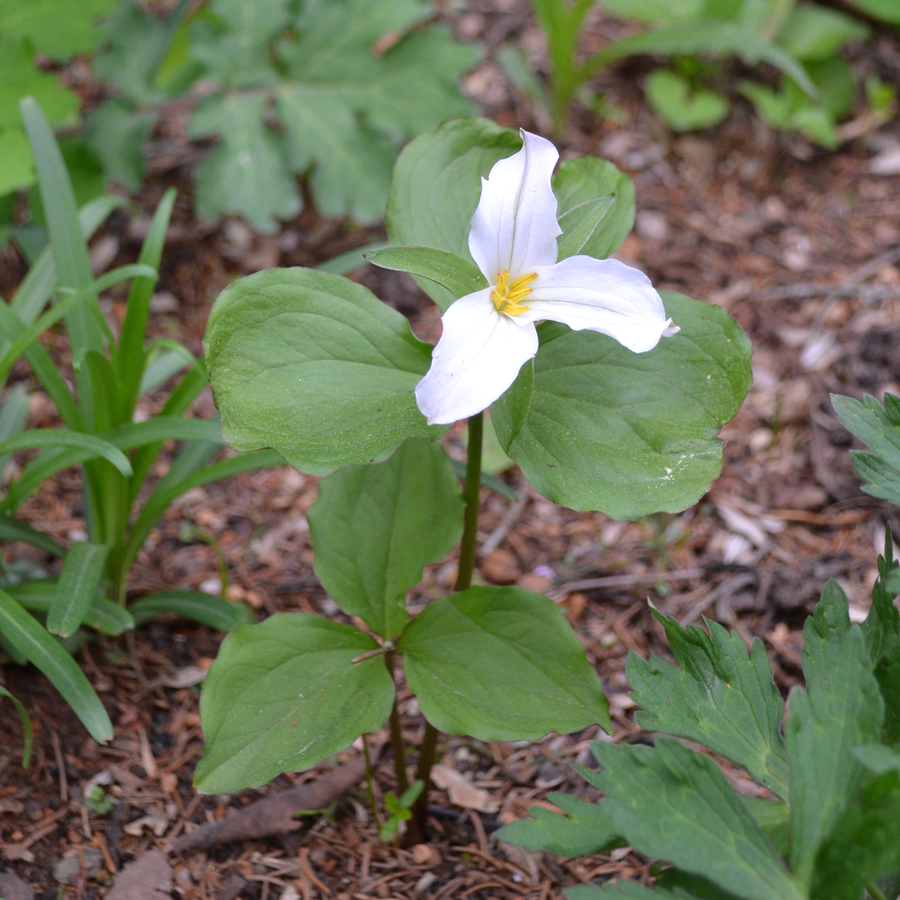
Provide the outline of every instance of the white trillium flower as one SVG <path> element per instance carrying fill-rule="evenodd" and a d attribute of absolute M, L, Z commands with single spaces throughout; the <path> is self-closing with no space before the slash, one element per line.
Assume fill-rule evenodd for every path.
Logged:
<path fill-rule="evenodd" d="M 522 130 L 523 148 L 512 156 L 498 161 L 482 184 L 481 198 L 471 222 L 468 243 L 472 257 L 491 286 L 457 299 L 442 316 L 443 333 L 433 353 L 431 367 L 415 389 L 416 402 L 430 424 L 447 424 L 483 411 L 510 387 L 523 364 L 535 356 L 539 344 L 535 323 L 541 320 L 560 321 L 574 330 L 588 329 L 608 335 L 635 353 L 652 350 L 662 337 L 679 331 L 666 317 L 661 298 L 645 274 L 616 260 L 576 255 L 557 262 L 557 238 L 562 232 L 557 221 L 557 202 L 551 187 L 551 178 L 559 153 L 549 141 Z"/>

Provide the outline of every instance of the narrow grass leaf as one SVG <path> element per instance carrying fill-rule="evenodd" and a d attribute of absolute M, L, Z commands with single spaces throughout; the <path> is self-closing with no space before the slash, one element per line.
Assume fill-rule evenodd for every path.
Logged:
<path fill-rule="evenodd" d="M 129 611 L 133 616 L 137 627 L 164 613 L 172 613 L 202 623 L 222 632 L 230 632 L 240 624 L 251 624 L 256 621 L 252 611 L 246 604 L 231 602 L 219 597 L 205 593 L 186 589 L 180 589 L 144 595 L 129 605 Z"/>
<path fill-rule="evenodd" d="M 109 546 L 79 541 L 73 543 L 68 552 L 57 584 L 55 597 L 47 616 L 47 627 L 50 632 L 65 637 L 71 636 L 82 623 L 92 602 L 96 596 L 103 576 L 104 568 L 110 550 Z"/>

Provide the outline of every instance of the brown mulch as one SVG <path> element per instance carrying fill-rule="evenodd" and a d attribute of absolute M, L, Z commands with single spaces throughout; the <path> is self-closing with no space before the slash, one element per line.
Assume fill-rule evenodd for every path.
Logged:
<path fill-rule="evenodd" d="M 619 253 L 658 285 L 724 306 L 751 335 L 755 385 L 737 418 L 724 428 L 724 473 L 698 505 L 678 515 L 618 524 L 601 514 L 560 509 L 531 491 L 514 467 L 503 476 L 520 493 L 519 503 L 484 494 L 479 575 L 486 583 L 513 583 L 545 592 L 565 609 L 607 689 L 616 730 L 612 740 L 640 740 L 623 666 L 628 652 L 667 652 L 646 600 L 686 624 L 705 616 L 764 640 L 786 692 L 801 677 L 799 628 L 827 579 L 834 576 L 848 590 L 854 615 L 863 616 L 885 521 L 898 526 L 897 511 L 862 494 L 847 452 L 853 444 L 830 408 L 828 393 L 900 392 L 900 195 L 895 177 L 872 172 L 872 160 L 900 144 L 897 121 L 824 153 L 801 139 L 767 131 L 743 104 L 715 131 L 674 137 L 645 108 L 635 85 L 640 62 L 601 73 L 594 86 L 623 110 L 621 123 L 576 109 L 563 143 L 564 155 L 595 153 L 616 161 L 636 182 L 637 227 Z M 568 861 L 503 845 L 492 834 L 555 789 L 593 797 L 570 765 L 592 765 L 589 742 L 608 738 L 595 728 L 537 743 L 490 744 L 454 737 L 440 744 L 441 761 L 468 779 L 470 790 L 454 797 L 434 791 L 428 844 L 404 848 L 380 842 L 364 787 L 353 787 L 361 768 L 358 746 L 307 773 L 282 775 L 266 788 L 233 796 L 199 796 L 190 784 L 202 742 L 198 711 L 199 686 L 223 635 L 172 617 L 150 623 L 124 641 L 98 640 L 78 656 L 115 722 L 115 738 L 108 746 L 95 745 L 49 683 L 34 669 L 3 665 L 2 683 L 26 704 L 36 728 L 34 758 L 26 771 L 21 768 L 21 730 L 11 704 L 0 701 L 0 895 L 57 898 L 562 898 L 562 889 L 609 878 L 651 879 L 648 862 L 627 851 Z M 313 572 L 305 513 L 316 496 L 316 480 L 287 468 L 249 474 L 181 497 L 152 535 L 132 574 L 134 595 L 178 586 L 216 590 L 217 555 L 204 541 L 184 543 L 179 525 L 188 522 L 214 535 L 229 565 L 229 597 L 248 601 L 261 618 L 280 610 L 338 615 Z M 138 215 L 118 211 L 93 246 L 117 263 L 132 262 L 154 205 L 168 184 L 180 189 L 151 328 L 199 352 L 211 300 L 234 277 L 274 265 L 311 265 L 380 236 L 378 231 L 321 219 L 308 207 L 277 236 L 254 236 L 240 221 L 207 227 L 191 217 L 190 189 L 176 153 L 151 160 L 151 183 L 135 199 Z M 489 51 L 513 38 L 544 67 L 539 35 L 523 0 L 465 3 L 465 12 L 447 14 L 460 35 L 484 41 Z M 64 473 L 26 506 L 24 515 L 64 543 L 84 532 L 78 473 Z M 501 123 L 546 131 L 544 114 L 516 93 L 489 58 L 467 79 L 467 89 Z M 436 337 L 437 314 L 405 276 L 366 269 L 355 276 L 411 318 L 419 335 Z M 885 81 L 900 77 L 899 43 L 886 35 L 871 45 L 860 71 L 877 70 Z M 425 602 L 452 589 L 453 560 L 429 567 L 410 603 Z M 413 744 L 421 730 L 415 699 L 401 689 L 404 732 Z M 24 271 L 10 250 L 0 264 L 0 283 L 6 298 Z M 241 810 L 264 810 L 254 832 L 215 843 L 214 834 L 248 823 Z M 621 25 L 597 15 L 588 41 L 602 45 Z M 82 802 L 89 785 L 98 785 L 112 804 L 106 812 L 89 809 Z M 32 425 L 53 425 L 50 405 L 35 399 Z M 390 765 L 380 764 L 375 790 L 393 788 Z M 325 808 L 325 813 L 291 820 L 285 808 Z M 114 321 L 124 311 L 114 296 L 107 309 Z M 194 411 L 212 413 L 211 398 L 203 396 Z M 262 799 L 279 808 L 267 821 Z M 386 743 L 386 733 L 371 738 L 374 748 Z M 279 833 L 260 836 L 268 820 Z"/>

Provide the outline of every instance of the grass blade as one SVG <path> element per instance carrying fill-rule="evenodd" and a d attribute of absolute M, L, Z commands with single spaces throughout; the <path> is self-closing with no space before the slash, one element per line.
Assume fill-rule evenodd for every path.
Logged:
<path fill-rule="evenodd" d="M 13 702 L 19 715 L 23 731 L 23 756 L 22 765 L 23 769 L 27 769 L 29 764 L 33 743 L 33 738 L 31 722 L 26 710 L 22 703 L 4 687 L 0 686 L 0 696 L 5 696 Z"/>
<path fill-rule="evenodd" d="M 129 612 L 123 607 L 100 595 L 94 595 L 83 619 L 83 625 L 110 636 L 115 636 L 135 627 L 135 621 Z M 42 579 L 7 587 L 7 593 L 25 608 L 46 615 L 50 612 L 57 591 L 58 579 Z"/>
<path fill-rule="evenodd" d="M 0 515 L 0 541 L 6 543 L 16 541 L 29 544 L 59 558 L 63 558 L 67 552 L 63 547 L 47 535 L 27 523 L 10 516 Z"/>
<path fill-rule="evenodd" d="M 72 544 L 67 556 L 56 589 L 54 599 L 47 616 L 47 627 L 50 632 L 65 637 L 71 636 L 83 622 L 93 599 L 97 594 L 103 576 L 105 563 L 110 551 L 109 546 L 80 541 Z"/>
<path fill-rule="evenodd" d="M 0 443 L 0 455 L 13 450 L 54 447 L 68 448 L 89 451 L 90 456 L 98 456 L 106 459 L 127 478 L 132 475 L 131 465 L 122 451 L 108 441 L 96 436 L 66 429 L 32 429 Z"/>
<path fill-rule="evenodd" d="M 72 708 L 95 740 L 103 744 L 113 737 L 112 724 L 106 711 L 87 678 L 72 658 L 46 630 L 18 603 L 6 591 L 0 591 L 0 629 L 6 638 L 40 670 L 45 674 Z"/>
<path fill-rule="evenodd" d="M 251 609 L 243 603 L 234 603 L 212 595 L 196 591 L 184 589 L 160 592 L 145 596 L 130 604 L 129 608 L 138 627 L 162 613 L 173 613 L 200 622 L 220 631 L 228 632 L 241 624 L 251 624 L 256 621 Z"/>

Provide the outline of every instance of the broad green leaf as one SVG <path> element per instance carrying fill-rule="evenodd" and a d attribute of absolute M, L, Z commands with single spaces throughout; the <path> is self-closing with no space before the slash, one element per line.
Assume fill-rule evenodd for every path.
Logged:
<path fill-rule="evenodd" d="M 224 29 L 224 34 L 203 22 L 195 23 L 191 44 L 191 55 L 205 67 L 205 77 L 217 81 L 226 87 L 248 87 L 273 84 L 277 79 L 278 74 L 270 59 L 269 46 L 288 26 L 288 0 L 266 0 L 262 3 L 245 0 L 212 0 L 206 8 Z"/>
<path fill-rule="evenodd" d="M 448 251 L 428 247 L 412 246 L 388 247 L 381 250 L 371 251 L 364 255 L 368 261 L 382 268 L 403 271 L 425 278 L 445 288 L 456 298 L 481 290 L 488 287 L 486 279 L 472 262 Z"/>
<path fill-rule="evenodd" d="M 423 567 L 448 555 L 461 536 L 463 503 L 458 482 L 443 446 L 412 438 L 404 442 L 387 461 L 375 465 L 347 466 L 320 482 L 318 498 L 308 512 L 317 576 L 344 612 L 361 617 L 372 630 L 391 641 L 410 618 L 405 609 L 405 594 L 421 579 Z"/>
<path fill-rule="evenodd" d="M 619 59 L 640 54 L 654 54 L 670 56 L 693 54 L 708 54 L 712 56 L 736 55 L 749 65 L 765 62 L 770 63 L 789 75 L 811 95 L 815 95 L 815 88 L 799 61 L 783 49 L 740 23 L 709 18 L 698 22 L 679 23 L 656 30 L 650 30 L 614 43 L 591 57 L 582 67 L 582 72 L 587 76 Z"/>
<path fill-rule="evenodd" d="M 204 793 L 230 792 L 264 784 L 282 772 L 307 769 L 329 755 L 344 749 L 360 734 L 378 730 L 390 714 L 395 688 L 380 653 L 361 660 L 357 658 L 379 648 L 374 640 L 354 627 L 300 613 L 281 613 L 257 625 L 241 625 L 226 637 L 205 681 L 201 697 L 201 719 L 207 744 L 195 774 L 195 785 Z"/>
<path fill-rule="evenodd" d="M 46 675 L 69 704 L 95 740 L 104 743 L 113 737 L 113 729 L 107 713 L 83 672 L 72 658 L 48 632 L 18 603 L 6 591 L 0 591 L 0 632 L 39 669 Z"/>
<path fill-rule="evenodd" d="M 415 339 L 405 318 L 378 300 L 365 288 L 340 277 L 307 269 L 275 269 L 236 281 L 216 300 L 206 332 L 207 364 L 226 440 L 239 451 L 272 446 L 301 471 L 323 476 L 345 465 L 367 463 L 385 458 L 408 437 L 437 438 L 446 428 L 428 427 L 414 400 L 413 390 L 430 365 L 430 348 Z"/>
<path fill-rule="evenodd" d="M 816 854 L 835 826 L 845 816 L 864 780 L 864 767 L 852 754 L 853 747 L 878 741 L 883 715 L 883 704 L 865 647 L 861 630 L 850 627 L 839 641 L 836 653 L 829 653 L 827 668 L 821 664 L 809 671 L 804 659 L 808 690 L 794 688 L 790 695 L 785 739 L 790 760 L 791 832 L 791 864 L 798 884 L 807 890 L 814 877 Z"/>
<path fill-rule="evenodd" d="M 427 719 L 439 730 L 449 734 L 470 735 L 482 740 L 535 740 L 551 731 L 568 733 L 596 723 L 609 727 L 607 705 L 597 674 L 585 658 L 583 647 L 555 604 L 545 597 L 520 588 L 475 587 L 435 600 L 407 626 L 398 642 L 408 683 Z"/>
<path fill-rule="evenodd" d="M 716 125 L 726 118 L 730 109 L 728 101 L 720 94 L 709 90 L 693 88 L 687 80 L 668 69 L 658 68 L 648 75 L 645 84 L 645 93 L 648 101 L 655 112 L 675 131 L 689 131 Z"/>
<path fill-rule="evenodd" d="M 607 257 L 617 250 L 632 229 L 635 212 L 635 190 L 630 178 L 608 161 L 594 157 L 582 157 L 562 162 L 552 180 L 553 191 L 558 201 L 558 218 L 564 234 L 559 238 L 559 259 L 578 253 L 602 259 Z M 598 220 L 590 235 L 580 247 L 570 253 L 573 225 L 570 220 L 575 211 L 589 201 L 609 202 L 610 197 L 612 202 L 608 209 Z M 602 206 L 594 208 L 601 212 Z"/>
<path fill-rule="evenodd" d="M 409 34 L 412 27 L 432 14 L 428 5 L 420 0 L 394 0 L 390 3 L 372 3 L 367 0 L 320 0 L 305 3 L 296 24 L 297 37 L 279 44 L 279 57 L 286 69 L 287 81 L 277 100 L 276 113 L 286 128 L 289 162 L 293 171 L 310 171 L 310 181 L 318 209 L 328 215 L 350 214 L 361 221 L 375 221 L 384 215 L 397 144 L 449 118 L 470 113 L 471 105 L 461 96 L 456 83 L 476 61 L 474 47 L 452 41 L 443 27 L 420 28 Z M 388 35 L 395 41 L 383 54 L 373 50 Z"/>
<path fill-rule="evenodd" d="M 701 743 L 746 769 L 752 777 L 784 799 L 788 793 L 788 765 L 780 730 L 784 705 L 774 680 L 762 641 L 755 639 L 749 657 L 742 638 L 736 631 L 730 635 L 718 623 L 708 622 L 709 635 L 696 625 L 684 630 L 675 619 L 654 613 L 664 628 L 680 669 L 654 653 L 647 662 L 634 653 L 629 654 L 626 670 L 633 698 L 644 710 L 637 715 L 637 721 L 647 731 L 673 734 Z"/>
<path fill-rule="evenodd" d="M 296 184 L 285 165 L 283 139 L 264 123 L 266 98 L 251 95 L 212 96 L 200 105 L 190 121 L 191 137 L 218 135 L 221 142 L 196 172 L 196 210 L 201 217 L 215 219 L 232 212 L 244 217 L 261 233 L 274 233 L 278 227 L 277 219 L 290 219 L 299 212 L 302 204 Z"/>
<path fill-rule="evenodd" d="M 821 5 L 804 5 L 793 8 L 777 37 L 779 45 L 796 58 L 805 61 L 828 59 L 837 55 L 844 44 L 850 41 L 866 39 L 871 30 L 862 22 L 838 11 Z"/>
<path fill-rule="evenodd" d="M 317 265 L 316 270 L 344 276 L 348 275 L 367 264 L 366 254 L 370 252 L 383 249 L 389 246 L 386 241 L 375 241 L 338 255 Z"/>
<path fill-rule="evenodd" d="M 34 51 L 26 41 L 7 35 L 0 27 L 0 130 L 21 128 L 19 102 L 22 97 L 32 97 L 40 105 L 48 119 L 56 125 L 72 125 L 76 123 L 80 102 L 74 93 L 61 86 L 55 75 L 38 70 L 33 61 Z"/>
<path fill-rule="evenodd" d="M 716 436 L 718 429 L 736 413 L 749 387 L 749 342 L 740 327 L 721 308 L 664 292 L 666 311 L 683 330 L 672 338 L 665 338 L 649 353 L 635 355 L 610 338 L 591 332 L 574 332 L 554 324 L 540 326 L 541 345 L 532 367 L 524 366 L 513 388 L 492 406 L 492 418 L 503 448 L 520 466 L 531 484 L 549 500 L 578 509 L 600 509 L 615 518 L 630 519 L 661 510 L 676 512 L 694 503 L 708 488 L 721 469 L 721 443 Z"/>
<path fill-rule="evenodd" d="M 62 429 L 41 428 L 28 430 L 0 444 L 0 454 L 19 449 L 44 448 L 69 448 L 104 458 L 115 466 L 117 470 L 127 477 L 132 474 L 131 466 L 126 456 L 116 447 L 108 441 L 94 435 Z"/>
<path fill-rule="evenodd" d="M 57 60 L 64 61 L 76 54 L 88 52 L 96 46 L 102 34 L 93 24 L 94 20 L 106 13 L 116 5 L 117 0 L 80 0 L 76 4 L 63 0 L 0 0 L 0 33 L 29 39 L 34 49 Z"/>
<path fill-rule="evenodd" d="M 834 829 L 817 853 L 809 900 L 858 900 L 867 885 L 879 876 L 894 874 L 900 869 L 900 774 L 894 770 L 868 784 L 856 800 L 837 821 Z"/>
<path fill-rule="evenodd" d="M 6 697 L 12 701 L 19 715 L 23 733 L 23 752 L 22 767 L 27 769 L 29 764 L 33 743 L 33 736 L 31 722 L 24 705 L 11 693 L 5 688 L 0 685 L 0 697 Z"/>
<path fill-rule="evenodd" d="M 680 869 L 701 875 L 743 900 L 801 900 L 804 896 L 792 880 L 783 863 L 710 756 L 692 751 L 671 739 L 659 737 L 654 747 L 594 742 L 591 746 L 602 768 L 600 774 L 589 778 L 606 793 L 607 810 L 616 828 L 636 850 L 646 856 L 671 862 Z"/>
<path fill-rule="evenodd" d="M 788 804 L 783 802 L 756 797 L 741 795 L 742 802 L 761 829 L 766 834 L 781 857 L 785 859 L 790 855 L 790 808 Z"/>
<path fill-rule="evenodd" d="M 65 637 L 70 637 L 82 623 L 99 589 L 110 547 L 106 545 L 98 545 L 76 540 L 69 549 L 57 584 L 55 597 L 47 616 L 47 627 L 50 632 Z"/>
<path fill-rule="evenodd" d="M 136 626 L 140 626 L 163 613 L 171 613 L 200 622 L 222 632 L 230 632 L 240 624 L 252 624 L 256 621 L 252 611 L 245 603 L 233 602 L 201 592 L 185 589 L 177 589 L 145 595 L 128 605 L 129 612 L 133 615 Z"/>
<path fill-rule="evenodd" d="M 104 634 L 115 636 L 135 627 L 135 620 L 125 608 L 99 595 L 94 595 L 83 619 L 83 624 Z M 43 579 L 35 581 L 30 581 L 6 588 L 8 593 L 25 608 L 47 615 L 56 597 L 57 579 Z"/>
<path fill-rule="evenodd" d="M 616 201 L 612 195 L 582 202 L 559 217 L 559 225 L 563 232 L 558 239 L 560 259 L 580 254 L 589 243 L 603 219 Z"/>
<path fill-rule="evenodd" d="M 447 122 L 432 132 L 419 136 L 405 147 L 396 164 L 386 216 L 388 234 L 392 244 L 426 246 L 449 251 L 468 261 L 473 261 L 468 249 L 470 221 L 479 201 L 482 177 L 486 177 L 494 163 L 515 153 L 521 146 L 521 137 L 515 132 L 483 119 L 463 119 Z M 418 280 L 421 286 L 444 312 L 455 298 L 451 293 L 429 281 Z"/>
<path fill-rule="evenodd" d="M 569 794 L 550 792 L 546 798 L 563 812 L 557 813 L 537 805 L 529 807 L 528 811 L 532 818 L 520 819 L 503 826 L 496 834 L 497 839 L 525 848 L 530 851 L 545 851 L 567 858 L 604 852 L 622 845 L 622 840 L 612 823 L 603 803 L 589 803 Z"/>
<path fill-rule="evenodd" d="M 0 541 L 7 542 L 18 541 L 32 545 L 50 554 L 61 558 L 65 556 L 65 549 L 50 537 L 27 523 L 6 515 L 0 515 Z"/>
<path fill-rule="evenodd" d="M 6 128 L 0 132 L 0 158 L 3 162 L 3 168 L 0 174 L 0 196 L 8 194 L 21 188 L 28 187 L 35 183 L 36 178 L 31 151 L 26 135 L 20 128 Z"/>

